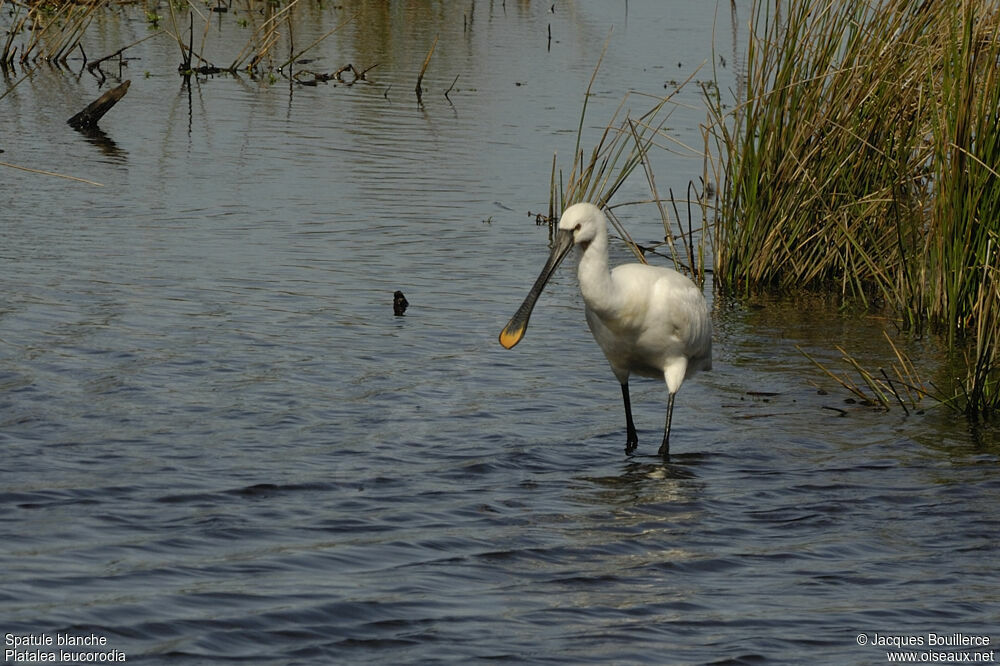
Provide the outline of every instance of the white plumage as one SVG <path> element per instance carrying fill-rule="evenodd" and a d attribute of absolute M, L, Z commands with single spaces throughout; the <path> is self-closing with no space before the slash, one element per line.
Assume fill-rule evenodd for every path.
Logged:
<path fill-rule="evenodd" d="M 580 203 L 567 208 L 560 219 L 556 241 L 549 259 L 524 302 L 499 336 L 502 345 L 510 349 L 522 338 L 535 303 L 549 278 L 570 249 L 575 246 L 579 255 L 578 275 L 588 325 L 622 387 L 627 433 L 626 452 L 634 452 L 638 439 L 632 419 L 628 383 L 631 374 L 664 380 L 668 390 L 667 414 L 660 454 L 666 456 L 669 452 L 669 438 L 674 399 L 684 380 L 700 370 L 710 370 L 712 326 L 706 302 L 701 291 L 690 279 L 671 269 L 640 264 L 626 264 L 608 270 L 607 223 L 604 215 L 595 205 Z"/>

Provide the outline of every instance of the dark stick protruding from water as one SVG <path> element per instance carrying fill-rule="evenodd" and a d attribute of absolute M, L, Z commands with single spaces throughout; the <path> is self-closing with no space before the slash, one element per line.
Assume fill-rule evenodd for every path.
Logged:
<path fill-rule="evenodd" d="M 124 97 L 130 86 L 130 80 L 126 80 L 120 85 L 113 89 L 106 92 L 100 97 L 67 121 L 69 125 L 76 129 L 88 129 L 96 127 L 98 122 L 118 101 Z"/>
<path fill-rule="evenodd" d="M 455 83 L 457 83 L 457 81 L 459 77 L 457 74 L 451 85 L 445 92 L 444 95 L 450 102 L 450 98 L 449 96 L 450 92 L 454 89 Z"/>

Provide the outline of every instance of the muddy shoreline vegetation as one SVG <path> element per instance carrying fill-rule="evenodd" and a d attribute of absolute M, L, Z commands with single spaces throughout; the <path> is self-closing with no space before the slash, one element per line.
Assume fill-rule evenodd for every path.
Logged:
<path fill-rule="evenodd" d="M 888 0 L 876 3 L 782 2 L 756 0 L 744 17 L 733 3 L 719 2 L 719 12 L 732 11 L 733 23 L 750 26 L 737 90 L 720 90 L 714 71 L 723 57 L 703 66 L 701 81 L 693 73 L 666 95 L 629 92 L 591 148 L 583 138 L 590 88 L 583 94 L 576 145 L 570 164 L 551 163 L 549 209 L 538 222 L 552 221 L 571 203 L 586 200 L 607 205 L 611 224 L 640 260 L 657 252 L 700 282 L 711 272 L 713 288 L 738 300 L 762 293 L 821 293 L 833 295 L 842 306 L 887 317 L 888 369 L 867 367 L 848 349 L 841 350 L 847 373 L 816 365 L 858 399 L 877 408 L 916 411 L 930 402 L 966 415 L 973 422 L 991 421 L 1000 409 L 1000 278 L 997 254 L 1000 237 L 1000 2 Z M 0 0 L 0 72 L 8 82 L 1 99 L 42 64 L 71 69 L 122 85 L 121 67 L 131 48 L 153 37 L 176 42 L 179 76 L 244 75 L 268 83 L 313 86 L 330 81 L 346 85 L 362 82 L 379 63 L 348 63 L 334 71 L 311 71 L 308 53 L 356 18 L 338 6 L 334 27 L 317 37 L 298 39 L 296 13 L 312 0 L 214 0 L 206 3 Z M 145 22 L 151 33 L 108 54 L 86 54 L 82 39 L 101 12 L 138 13 L 132 19 Z M 699 85 L 707 107 L 701 147 L 689 147 L 672 138 L 667 124 L 678 89 Z M 892 337 L 929 335 L 949 350 L 957 362 L 927 382 Z M 661 190 L 656 181 L 656 153 L 667 149 L 701 159 L 701 173 L 682 194 Z M 635 242 L 614 212 L 639 204 L 655 207 L 663 223 L 664 241 L 646 247 Z M 233 20 L 246 31 L 246 43 L 236 54 L 210 55 L 212 21 Z M 644 179 L 649 198 L 636 202 L 614 198 L 627 178 Z M 437 39 L 414 66 L 416 102 L 424 93 L 423 82 Z"/>

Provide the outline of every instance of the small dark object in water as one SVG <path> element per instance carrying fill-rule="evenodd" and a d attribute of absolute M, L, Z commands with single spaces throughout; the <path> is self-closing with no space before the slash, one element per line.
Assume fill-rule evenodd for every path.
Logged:
<path fill-rule="evenodd" d="M 207 76 L 221 73 L 224 71 L 232 71 L 230 70 L 224 70 L 216 66 L 210 65 L 205 65 L 193 68 L 189 67 L 186 68 L 184 63 L 178 66 L 178 71 L 184 76 L 189 76 L 192 74 L 198 74 Z"/>
<path fill-rule="evenodd" d="M 403 293 L 398 290 L 394 292 L 393 308 L 395 316 L 403 316 L 409 304 Z"/>

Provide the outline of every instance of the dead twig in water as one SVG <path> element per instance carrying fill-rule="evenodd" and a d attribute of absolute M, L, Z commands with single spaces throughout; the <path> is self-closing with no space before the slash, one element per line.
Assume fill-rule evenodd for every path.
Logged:
<path fill-rule="evenodd" d="M 422 88 L 422 81 L 437 43 L 439 35 L 436 35 L 424 61 L 420 71 L 418 75 L 415 90 L 418 102 L 419 104 L 421 101 L 423 89 Z"/>
<path fill-rule="evenodd" d="M 166 32 L 161 30 L 140 39 L 124 47 L 109 55 L 90 62 L 86 62 L 86 56 L 84 53 L 85 65 L 90 72 L 92 72 L 104 62 L 122 54 L 126 50 L 147 40 L 165 33 Z"/>
<path fill-rule="evenodd" d="M 449 93 L 454 89 L 455 84 L 460 76 L 458 75 L 457 74 L 451 85 L 445 92 L 444 95 L 450 101 Z"/>
<path fill-rule="evenodd" d="M 345 26 L 356 18 L 356 14 L 350 17 L 321 36 L 315 40 L 305 48 L 292 55 L 289 59 L 280 65 L 277 69 L 282 70 L 288 65 L 296 60 L 338 30 Z"/>
<path fill-rule="evenodd" d="M 370 66 L 359 72 L 355 70 L 356 80 L 362 80 L 367 81 L 367 73 L 376 67 L 378 67 L 380 63 L 375 64 Z"/>
<path fill-rule="evenodd" d="M 119 101 L 124 97 L 130 87 L 130 80 L 126 80 L 120 85 L 106 92 L 80 112 L 72 117 L 66 122 L 75 129 L 87 129 L 96 127 L 99 120 Z"/>
<path fill-rule="evenodd" d="M 360 81 L 368 82 L 366 73 L 379 65 L 378 63 L 360 71 L 351 64 L 344 65 L 331 74 L 325 73 L 317 73 L 307 70 L 299 70 L 290 78 L 301 85 L 314 86 L 321 82 L 325 83 L 331 80 L 335 80 L 349 87 Z M 353 78 L 348 79 L 343 76 L 345 72 L 350 72 Z M 312 79 L 303 80 L 302 76 L 312 76 Z"/>
<path fill-rule="evenodd" d="M 182 61 L 178 66 L 177 71 L 181 73 L 215 73 L 223 71 L 236 71 L 234 70 L 227 70 L 211 65 L 207 59 L 202 56 L 199 52 L 190 51 L 190 53 L 200 61 L 208 64 L 195 68 L 191 67 L 191 59 L 188 55 L 188 48 L 184 43 L 182 39 L 169 30 L 165 29 L 161 31 L 173 38 L 182 47 Z"/>
<path fill-rule="evenodd" d="M 21 166 L 4 162 L 0 162 L 0 166 L 7 167 L 33 173 L 61 178 L 85 183 L 96 186 L 103 187 L 104 184 L 77 177 Z"/>

